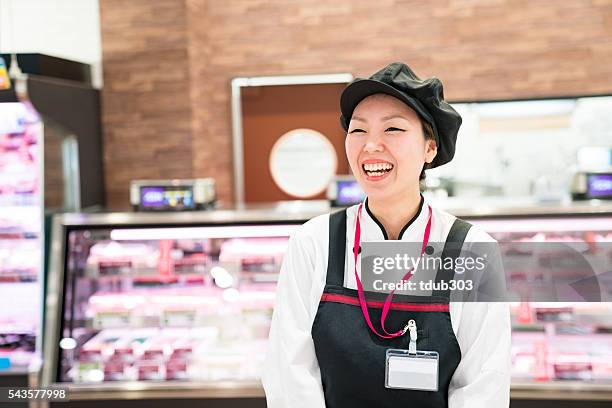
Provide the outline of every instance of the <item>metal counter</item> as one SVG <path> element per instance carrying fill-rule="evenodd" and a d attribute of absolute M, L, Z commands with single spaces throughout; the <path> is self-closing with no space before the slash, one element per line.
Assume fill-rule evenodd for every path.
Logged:
<path fill-rule="evenodd" d="M 64 214 L 56 216 L 55 222 L 66 225 L 168 225 L 188 223 L 207 224 L 271 222 L 302 222 L 319 215 L 340 209 L 330 207 L 329 202 L 323 200 L 301 201 L 297 200 L 266 204 L 250 205 L 206 211 L 166 212 L 124 212 Z M 515 217 L 593 216 L 612 215 L 612 200 L 593 200 L 574 202 L 540 203 L 530 198 L 493 198 L 485 197 L 471 200 L 452 198 L 428 200 L 432 205 L 456 216 L 468 218 Z"/>
<path fill-rule="evenodd" d="M 221 398 L 265 398 L 264 390 L 259 382 L 247 382 L 226 381 L 222 382 L 173 382 L 123 383 L 113 384 L 109 383 L 93 385 L 69 385 L 70 401 L 97 400 L 117 400 L 160 399 L 198 399 Z M 511 400 L 571 400 L 594 401 L 612 401 L 612 385 L 574 381 L 554 382 L 514 382 L 511 387 Z"/>
<path fill-rule="evenodd" d="M 582 381 L 561 381 L 539 382 L 517 382 L 512 382 L 511 389 L 511 399 L 517 400 L 521 399 L 536 400 L 571 400 L 594 401 L 612 401 L 612 384 L 597 383 L 593 383 Z"/>
<path fill-rule="evenodd" d="M 107 383 L 92 385 L 69 385 L 70 400 L 99 400 L 120 399 L 124 400 L 147 399 L 185 399 L 234 398 L 265 398 L 263 387 L 259 381 L 240 382 L 235 381 L 198 382 L 130 382 L 117 384 Z"/>
<path fill-rule="evenodd" d="M 550 202 L 540 202 L 530 197 L 510 197 L 506 198 L 486 197 L 471 199 L 453 198 L 440 199 L 430 199 L 433 206 L 445 210 L 458 217 L 474 218 L 505 217 L 548 216 L 598 216 L 612 214 L 612 200 L 597 200 Z"/>

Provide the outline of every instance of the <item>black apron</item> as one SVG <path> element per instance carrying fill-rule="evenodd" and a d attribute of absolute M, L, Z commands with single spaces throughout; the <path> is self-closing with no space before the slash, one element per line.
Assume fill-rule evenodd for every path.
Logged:
<path fill-rule="evenodd" d="M 448 389 L 450 381 L 461 359 L 461 352 L 452 328 L 449 310 L 449 291 L 434 292 L 431 297 L 395 295 L 392 306 L 385 322 L 387 330 L 391 333 L 403 328 L 409 319 L 415 319 L 417 327 L 417 350 L 438 351 L 439 355 L 439 388 L 437 392 L 385 388 L 385 366 L 386 350 L 390 348 L 409 349 L 409 334 L 391 339 L 382 339 L 371 332 L 364 319 L 356 290 L 344 287 L 344 273 L 346 249 L 346 210 L 330 214 L 329 229 L 329 251 L 326 283 L 313 324 L 311 332 L 320 369 L 324 394 L 327 408 L 399 408 L 404 407 L 427 408 L 440 408 L 448 406 Z M 443 259 L 457 257 L 466 235 L 471 225 L 457 218 L 451 228 L 442 253 Z M 380 327 L 380 318 L 386 293 L 366 292 L 368 308 L 374 327 Z M 436 281 L 453 279 L 454 271 L 442 269 L 437 272 Z"/>

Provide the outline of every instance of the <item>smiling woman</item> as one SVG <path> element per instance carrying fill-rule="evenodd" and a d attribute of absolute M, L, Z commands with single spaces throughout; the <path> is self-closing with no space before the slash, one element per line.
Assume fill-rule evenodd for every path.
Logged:
<path fill-rule="evenodd" d="M 347 132 L 345 143 L 346 154 L 352 171 L 367 197 L 362 203 L 339 212 L 314 218 L 299 228 L 290 241 L 280 274 L 263 382 L 269 407 L 352 408 L 409 406 L 437 408 L 508 407 L 509 401 L 510 367 L 510 319 L 508 304 L 450 303 L 450 291 L 436 283 L 450 280 L 461 271 L 452 267 L 441 266 L 426 283 L 431 283 L 430 295 L 419 297 L 365 291 L 361 282 L 362 272 L 360 252 L 362 242 L 392 240 L 418 243 L 422 257 L 428 242 L 453 243 L 469 248 L 476 242 L 495 242 L 484 231 L 429 205 L 419 191 L 425 168 L 441 166 L 453 158 L 461 117 L 444 99 L 441 82 L 436 78 L 422 80 L 405 64 L 393 63 L 366 79 L 355 79 L 342 93 L 340 103 L 342 124 Z M 461 251 L 448 250 L 446 244 L 441 257 L 458 260 Z M 406 283 L 412 274 L 410 268 L 403 279 Z"/>
<path fill-rule="evenodd" d="M 431 163 L 437 152 L 436 139 L 426 139 L 424 135 L 422 121 L 414 110 L 396 98 L 385 94 L 374 94 L 363 99 L 356 107 L 350 122 L 345 144 L 347 157 L 354 175 L 363 187 L 366 194 L 372 200 L 401 200 L 410 195 L 414 196 L 415 190 L 419 189 L 418 181 L 425 165 Z M 390 116 L 387 112 L 394 112 Z"/>

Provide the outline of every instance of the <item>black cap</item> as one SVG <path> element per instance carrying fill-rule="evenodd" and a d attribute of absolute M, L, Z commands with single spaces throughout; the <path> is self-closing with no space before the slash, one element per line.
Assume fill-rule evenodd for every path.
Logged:
<path fill-rule="evenodd" d="M 422 80 L 405 64 L 396 62 L 389 65 L 374 74 L 369 78 L 355 78 L 344 90 L 340 98 L 341 116 L 341 123 L 344 129 L 348 131 L 348 126 L 355 107 L 365 98 L 371 95 L 381 93 L 395 97 L 411 107 L 426 121 L 433 127 L 437 145 L 437 155 L 433 160 L 430 167 L 437 167 L 451 161 L 454 155 L 457 136 L 462 120 L 461 116 L 444 99 L 442 82 L 434 77 Z"/>

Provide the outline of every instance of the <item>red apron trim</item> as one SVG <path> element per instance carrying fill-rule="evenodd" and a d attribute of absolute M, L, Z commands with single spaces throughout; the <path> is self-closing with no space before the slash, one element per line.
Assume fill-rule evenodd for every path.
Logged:
<path fill-rule="evenodd" d="M 425 312 L 449 312 L 449 304 L 443 304 L 439 303 L 433 304 L 426 304 L 412 303 L 406 304 L 398 303 L 394 303 L 389 307 L 393 310 L 395 310 Z M 326 302 L 330 302 L 346 304 L 357 306 L 360 306 L 359 299 L 344 295 L 329 293 L 322 293 L 321 301 Z M 380 301 L 367 301 L 367 307 L 381 308 L 384 306 L 384 302 Z"/>

